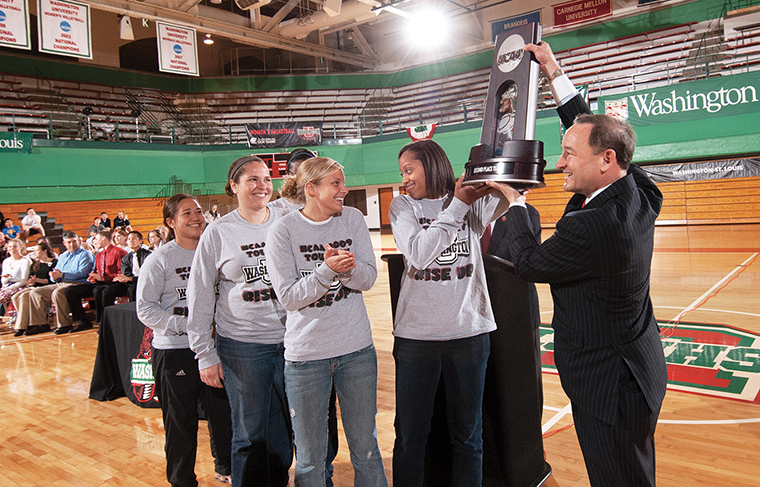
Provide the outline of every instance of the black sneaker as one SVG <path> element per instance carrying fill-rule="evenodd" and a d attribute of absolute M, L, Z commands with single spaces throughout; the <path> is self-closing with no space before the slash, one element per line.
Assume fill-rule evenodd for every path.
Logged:
<path fill-rule="evenodd" d="M 93 326 L 91 322 L 81 322 L 81 321 L 69 331 L 69 333 L 73 333 L 91 329 Z"/>
<path fill-rule="evenodd" d="M 27 330 L 19 329 L 17 330 L 16 330 L 13 336 L 15 337 L 19 337 L 24 335 L 26 331 Z"/>
<path fill-rule="evenodd" d="M 69 333 L 73 328 L 73 326 L 69 325 L 70 326 L 65 326 L 57 328 L 53 333 L 57 335 Z"/>
<path fill-rule="evenodd" d="M 31 326 L 26 330 L 25 335 L 28 336 L 32 336 L 40 333 L 49 332 L 50 330 L 49 326 L 47 325 L 33 325 L 35 326 Z"/>

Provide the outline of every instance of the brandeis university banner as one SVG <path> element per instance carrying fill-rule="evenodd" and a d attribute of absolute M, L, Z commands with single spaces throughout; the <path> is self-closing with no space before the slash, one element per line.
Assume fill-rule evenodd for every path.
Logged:
<path fill-rule="evenodd" d="M 31 50 L 31 39 L 27 0 L 0 0 L 0 46 Z"/>
<path fill-rule="evenodd" d="M 653 89 L 634 92 L 622 97 L 618 95 L 599 97 L 599 108 L 605 113 L 625 119 L 634 127 L 692 121 L 724 116 L 760 112 L 760 79 L 756 73 L 747 73 L 676 84 Z"/>
<path fill-rule="evenodd" d="M 90 7 L 86 4 L 64 0 L 38 0 L 38 25 L 39 51 L 54 54 L 81 58 L 92 59 L 90 20 Z"/>
<path fill-rule="evenodd" d="M 186 75 L 199 76 L 196 37 L 196 32 L 194 29 L 157 21 L 156 24 L 158 44 L 159 68 L 160 71 Z"/>
<path fill-rule="evenodd" d="M 246 131 L 249 147 L 263 148 L 282 147 L 293 147 L 322 145 L 322 122 L 294 122 L 292 123 L 282 123 L 246 124 Z"/>

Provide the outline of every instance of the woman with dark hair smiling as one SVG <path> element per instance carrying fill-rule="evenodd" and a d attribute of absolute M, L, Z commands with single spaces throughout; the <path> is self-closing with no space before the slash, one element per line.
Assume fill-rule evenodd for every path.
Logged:
<path fill-rule="evenodd" d="M 281 210 L 266 207 L 274 189 L 267 164 L 258 157 L 248 155 L 233 162 L 228 171 L 226 193 L 238 199 L 238 208 L 210 224 L 202 236 L 193 263 L 188 288 L 189 319 L 188 332 L 191 347 L 196 353 L 201 378 L 208 386 L 222 388 L 224 383 L 231 406 L 233 430 L 232 447 L 232 484 L 238 486 L 286 487 L 288 483 L 288 473 L 293 457 L 292 435 L 283 375 L 284 359 L 285 310 L 277 299 L 269 279 L 266 256 L 268 230 L 281 216 Z"/>
<path fill-rule="evenodd" d="M 153 330 L 152 351 L 152 366 L 163 415 L 166 443 L 167 479 L 172 485 L 193 487 L 198 485 L 194 471 L 197 445 L 198 413 L 199 405 L 207 420 L 212 450 L 215 460 L 215 477 L 229 482 L 231 437 L 230 410 L 224 389 L 207 386 L 202 382 L 194 352 L 190 348 L 187 333 L 187 313 L 186 288 L 195 251 L 206 223 L 200 206 L 194 198 L 187 194 L 179 194 L 170 198 L 164 205 L 163 216 L 164 223 L 169 229 L 167 242 L 146 258 L 140 273 L 137 292 L 137 314 L 141 321 Z"/>
<path fill-rule="evenodd" d="M 425 452 L 436 393 L 440 382 L 444 388 L 452 455 L 452 485 L 473 487 L 482 485 L 482 403 L 487 361 L 490 351 L 489 333 L 496 328 L 487 290 L 480 240 L 487 225 L 508 209 L 507 199 L 488 195 L 492 188 L 484 186 L 464 186 L 455 178 L 450 161 L 441 147 L 430 139 L 407 144 L 399 153 L 399 166 L 407 193 L 393 198 L 389 213 L 395 242 L 405 261 L 394 325 L 394 355 L 396 366 L 396 411 L 393 468 L 394 486 L 423 486 Z"/>

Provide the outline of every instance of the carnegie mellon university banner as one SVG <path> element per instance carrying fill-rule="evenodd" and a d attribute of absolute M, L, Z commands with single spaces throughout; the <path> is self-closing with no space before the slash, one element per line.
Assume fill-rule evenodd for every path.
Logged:
<path fill-rule="evenodd" d="M 258 123 L 246 124 L 246 132 L 249 147 L 261 148 L 284 147 L 296 147 L 322 145 L 322 122 L 300 122 L 286 123 L 282 122 L 280 123 Z"/>

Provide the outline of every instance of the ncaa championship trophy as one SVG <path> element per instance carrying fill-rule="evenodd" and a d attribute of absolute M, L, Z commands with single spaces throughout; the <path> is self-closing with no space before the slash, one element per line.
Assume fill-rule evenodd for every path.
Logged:
<path fill-rule="evenodd" d="M 543 172 L 546 162 L 543 158 L 543 142 L 534 140 L 538 91 L 539 65 L 531 52 L 523 50 L 527 43 L 538 44 L 541 40 L 541 26 L 537 23 L 530 23 L 502 32 L 497 36 L 494 52 L 494 58 L 487 95 L 480 143 L 471 149 L 470 158 L 465 167 L 464 184 L 478 184 L 490 180 L 507 183 L 517 188 L 537 188 L 545 186 Z"/>

